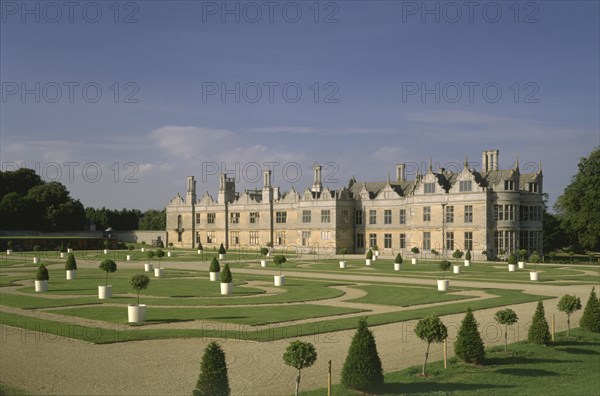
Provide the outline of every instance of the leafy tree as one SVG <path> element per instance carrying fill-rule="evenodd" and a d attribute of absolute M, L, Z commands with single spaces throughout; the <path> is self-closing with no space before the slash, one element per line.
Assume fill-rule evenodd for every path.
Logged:
<path fill-rule="evenodd" d="M 341 382 L 344 387 L 363 392 L 370 392 L 375 390 L 382 385 L 384 380 L 381 361 L 378 355 L 375 339 L 372 333 L 368 328 L 366 318 L 359 319 L 357 330 L 352 339 L 347 356 L 342 369 Z"/>
<path fill-rule="evenodd" d="M 223 268 L 223 271 L 221 271 L 220 276 L 220 282 L 223 283 L 231 283 L 232 281 L 232 276 L 229 265 L 226 263 Z"/>
<path fill-rule="evenodd" d="M 519 260 L 524 261 L 526 260 L 527 256 L 527 250 L 525 249 L 520 249 L 518 252 L 519 256 Z"/>
<path fill-rule="evenodd" d="M 73 253 L 69 253 L 65 264 L 65 269 L 68 270 L 77 270 L 77 265 L 75 257 Z"/>
<path fill-rule="evenodd" d="M 456 249 L 453 253 L 452 257 L 456 260 L 458 260 L 463 256 L 463 252 L 459 249 Z"/>
<path fill-rule="evenodd" d="M 442 276 L 445 277 L 445 273 L 450 269 L 451 265 L 451 263 L 450 262 L 446 260 L 442 260 L 439 264 L 439 267 L 442 272 Z"/>
<path fill-rule="evenodd" d="M 269 249 L 265 247 L 261 248 L 260 251 L 261 255 L 265 256 L 269 253 Z"/>
<path fill-rule="evenodd" d="M 582 316 L 579 323 L 581 328 L 597 333 L 600 333 L 600 301 L 599 301 L 595 291 L 595 287 L 593 287 L 591 291 Z"/>
<path fill-rule="evenodd" d="M 302 342 L 297 340 L 290 343 L 286 349 L 285 353 L 283 355 L 283 359 L 286 365 L 293 367 L 297 369 L 297 373 L 295 385 L 295 395 L 298 396 L 301 377 L 301 370 L 312 366 L 315 362 L 317 358 L 317 354 L 313 345 L 308 342 Z"/>
<path fill-rule="evenodd" d="M 36 280 L 41 281 L 48 281 L 49 279 L 49 274 L 47 269 L 44 264 L 40 264 L 40 265 L 38 268 L 36 275 Z"/>
<path fill-rule="evenodd" d="M 279 266 L 279 267 L 280 277 L 282 273 L 282 264 L 283 264 L 288 261 L 284 255 L 275 255 L 273 259 L 274 264 Z"/>
<path fill-rule="evenodd" d="M 566 229 L 565 229 L 558 216 L 544 211 L 543 220 L 543 240 L 544 252 L 549 252 L 559 250 L 572 244 L 574 242 Z"/>
<path fill-rule="evenodd" d="M 563 195 L 559 197 L 555 206 L 562 224 L 571 234 L 575 236 L 580 244 L 585 248 L 595 251 L 600 250 L 600 186 L 600 151 L 600 147 L 596 147 L 587 158 L 581 158 L 578 165 L 578 173 L 571 179 L 571 183 L 565 188 Z"/>
<path fill-rule="evenodd" d="M 485 350 L 484 345 L 477 327 L 477 323 L 470 307 L 469 307 L 461 324 L 455 343 L 455 352 L 464 362 L 478 364 L 482 363 L 485 357 Z"/>
<path fill-rule="evenodd" d="M 129 281 L 130 286 L 137 292 L 137 305 L 139 305 L 139 299 L 140 291 L 145 289 L 149 286 L 150 280 L 146 275 L 142 274 L 136 274 L 131 277 Z"/>
<path fill-rule="evenodd" d="M 396 257 L 394 262 L 398 264 L 402 264 L 403 260 L 401 255 L 399 252 Z"/>
<path fill-rule="evenodd" d="M 507 340 L 508 326 L 518 322 L 518 317 L 515 311 L 509 308 L 497 311 L 494 319 L 500 324 L 504 324 L 505 326 L 504 334 L 505 344 L 505 353 L 507 350 Z"/>
<path fill-rule="evenodd" d="M 155 252 L 150 250 L 146 252 L 147 257 L 149 260 L 150 262 L 155 256 Z"/>
<path fill-rule="evenodd" d="M 343 257 L 342 259 L 346 258 L 345 257 L 345 253 L 346 255 L 348 251 L 346 248 L 342 248 L 341 250 L 340 248 L 339 255 L 340 253 Z"/>
<path fill-rule="evenodd" d="M 422 375 L 426 376 L 426 367 L 429 355 L 429 351 L 431 343 L 442 343 L 448 336 L 447 328 L 443 323 L 438 316 L 433 313 L 419 320 L 415 328 L 415 333 L 419 338 L 427 343 L 427 348 L 425 354 L 425 358 L 422 370 Z"/>
<path fill-rule="evenodd" d="M 219 262 L 215 256 L 213 256 L 213 258 L 209 267 L 209 272 L 220 272 L 220 266 Z"/>
<path fill-rule="evenodd" d="M 158 258 L 159 262 L 159 270 L 161 267 L 161 259 L 165 256 L 165 252 L 162 249 L 158 249 L 156 252 L 156 257 Z"/>
<path fill-rule="evenodd" d="M 107 281 L 109 273 L 113 273 L 117 271 L 117 265 L 113 260 L 107 259 L 100 263 L 99 268 L 106 273 L 105 284 L 106 287 L 108 285 L 108 281 Z M 139 297 L 138 299 L 138 305 L 139 303 Z"/>
<path fill-rule="evenodd" d="M 228 372 L 225 357 L 225 353 L 217 343 L 213 341 L 206 348 L 202 357 L 201 364 L 201 371 L 196 386 L 193 392 L 193 396 L 228 396 L 230 392 L 228 377 Z"/>
<path fill-rule="evenodd" d="M 541 260 L 541 258 L 537 251 L 535 251 L 530 255 L 529 259 L 530 263 L 533 263 L 534 265 L 534 270 L 537 271 L 537 265 Z"/>
<path fill-rule="evenodd" d="M 22 196 L 27 194 L 30 189 L 44 183 L 39 175 L 37 175 L 33 169 L 25 168 L 21 168 L 14 171 L 6 171 L 4 172 L 0 171 L 0 198 L 12 192 Z"/>
<path fill-rule="evenodd" d="M 418 247 L 416 246 L 412 248 L 411 251 L 414 255 L 420 254 L 419 253 L 420 251 Z"/>
<path fill-rule="evenodd" d="M 166 210 L 164 209 L 160 211 L 151 209 L 142 213 L 138 223 L 138 229 L 143 230 L 166 230 Z"/>
<path fill-rule="evenodd" d="M 545 312 L 542 300 L 541 299 L 538 303 L 537 307 L 532 319 L 532 323 L 528 331 L 528 341 L 537 344 L 546 345 L 550 345 L 551 336 L 549 331 L 549 327 L 545 317 Z"/>
<path fill-rule="evenodd" d="M 579 297 L 572 295 L 565 294 L 559 301 L 557 307 L 559 311 L 566 313 L 567 317 L 567 323 L 568 327 L 567 336 L 570 337 L 570 318 L 571 314 L 578 310 L 582 308 L 581 302 Z"/>

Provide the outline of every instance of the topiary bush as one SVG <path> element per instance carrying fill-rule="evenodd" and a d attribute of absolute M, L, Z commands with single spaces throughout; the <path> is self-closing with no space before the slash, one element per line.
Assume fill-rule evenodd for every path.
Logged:
<path fill-rule="evenodd" d="M 198 245 L 197 249 L 201 251 L 203 251 L 203 247 L 201 242 L 199 241 L 198 240 Z"/>
<path fill-rule="evenodd" d="M 463 252 L 459 249 L 457 249 L 453 252 L 452 257 L 457 260 L 458 260 L 463 256 Z"/>
<path fill-rule="evenodd" d="M 213 258 L 209 266 L 209 272 L 220 272 L 220 266 L 219 262 L 215 256 L 213 256 Z"/>
<path fill-rule="evenodd" d="M 223 268 L 223 269 L 220 274 L 220 282 L 223 283 L 231 283 L 232 281 L 232 276 L 229 265 L 226 263 Z"/>
<path fill-rule="evenodd" d="M 363 392 L 373 392 L 382 385 L 384 380 L 381 361 L 378 355 L 375 339 L 372 333 L 368 328 L 366 318 L 359 319 L 358 328 L 352 339 L 347 356 L 342 369 L 341 380 L 342 385 L 347 388 Z"/>
<path fill-rule="evenodd" d="M 279 266 L 280 274 L 281 277 L 282 269 L 282 264 L 283 264 L 288 261 L 284 255 L 275 255 L 273 259 L 274 264 Z"/>
<path fill-rule="evenodd" d="M 260 249 L 260 251 L 261 255 L 265 256 L 269 253 L 269 249 L 266 247 L 264 247 Z"/>
<path fill-rule="evenodd" d="M 450 262 L 446 260 L 442 260 L 439 264 L 439 269 L 442 271 L 442 275 L 445 279 L 445 273 L 450 269 L 451 265 L 451 263 Z"/>
<path fill-rule="evenodd" d="M 468 250 L 467 251 L 465 254 L 465 260 L 469 260 L 470 262 L 471 258 L 471 252 L 472 251 Z"/>
<path fill-rule="evenodd" d="M 505 346 L 504 350 L 507 351 L 507 338 L 508 326 L 518 322 L 518 318 L 517 314 L 510 308 L 505 308 L 507 309 L 497 311 L 494 319 L 500 324 L 504 324 L 505 326 L 504 336 L 505 342 Z"/>
<path fill-rule="evenodd" d="M 469 307 L 461 324 L 454 346 L 456 355 L 466 362 L 469 363 L 481 364 L 485 357 L 485 350 L 483 342 L 477 327 L 477 323 L 470 307 Z"/>
<path fill-rule="evenodd" d="M 591 291 L 582 316 L 579 323 L 580 327 L 589 331 L 600 333 L 600 301 L 599 301 L 595 291 L 595 287 L 593 287 Z"/>
<path fill-rule="evenodd" d="M 542 300 L 541 299 L 538 303 L 536 310 L 533 316 L 531 325 L 528 331 L 528 341 L 532 343 L 543 345 L 549 345 L 551 340 L 551 336 L 549 331 L 549 327 L 545 317 L 545 312 Z"/>
<path fill-rule="evenodd" d="M 139 299 L 140 291 L 145 289 L 149 286 L 150 280 L 146 275 L 142 274 L 135 274 L 130 278 L 129 283 L 133 290 L 134 289 L 137 293 L 137 305 L 139 305 Z"/>
<path fill-rule="evenodd" d="M 219 254 L 226 254 L 226 251 L 224 246 L 223 243 L 221 243 L 218 251 Z"/>
<path fill-rule="evenodd" d="M 369 249 L 369 250 L 366 255 L 366 259 L 371 260 L 372 260 L 373 256 L 373 252 L 372 249 Z"/>
<path fill-rule="evenodd" d="M 65 269 L 68 270 L 72 271 L 73 270 L 77 270 L 77 265 L 75 257 L 73 253 L 69 253 L 65 264 Z"/>
<path fill-rule="evenodd" d="M 412 253 L 416 255 L 420 253 L 420 252 L 419 248 L 415 246 L 415 248 L 414 246 L 411 250 Z"/>
<path fill-rule="evenodd" d="M 112 273 L 116 272 L 117 268 L 117 264 L 112 260 L 108 259 L 103 261 L 102 261 L 99 267 L 102 271 L 106 272 L 105 285 L 106 286 L 107 286 L 107 282 L 108 272 Z"/>
<path fill-rule="evenodd" d="M 283 356 L 284 363 L 289 366 L 293 367 L 297 369 L 295 392 L 295 396 L 298 396 L 301 377 L 301 370 L 312 366 L 315 362 L 317 358 L 317 354 L 313 345 L 309 342 L 304 342 L 296 340 L 289 344 Z"/>
<path fill-rule="evenodd" d="M 517 259 L 515 254 L 513 253 L 512 252 L 509 256 L 508 260 L 508 264 L 517 264 Z"/>
<path fill-rule="evenodd" d="M 36 280 L 41 281 L 48 281 L 49 279 L 49 274 L 47 269 L 44 264 L 41 264 L 38 268 L 36 275 Z"/>
<path fill-rule="evenodd" d="M 228 378 L 228 374 L 225 357 L 225 353 L 217 343 L 213 341 L 207 345 L 201 360 L 201 369 L 193 395 L 198 396 L 229 396 L 230 390 Z"/>
<path fill-rule="evenodd" d="M 440 343 L 446 339 L 448 335 L 447 328 L 435 313 L 433 313 L 419 320 L 415 328 L 415 334 L 422 340 L 427 343 L 427 348 L 425 354 L 425 358 L 422 370 L 422 376 L 426 376 L 426 366 L 428 359 L 431 342 Z"/>
<path fill-rule="evenodd" d="M 398 264 L 402 264 L 403 260 L 401 255 L 399 252 L 396 257 L 394 262 Z"/>
<path fill-rule="evenodd" d="M 568 324 L 567 336 L 570 337 L 570 317 L 572 313 L 576 311 L 581 309 L 582 305 L 581 304 L 580 298 L 573 295 L 566 294 L 560 299 L 557 305 L 558 310 L 567 314 L 567 326 Z"/>

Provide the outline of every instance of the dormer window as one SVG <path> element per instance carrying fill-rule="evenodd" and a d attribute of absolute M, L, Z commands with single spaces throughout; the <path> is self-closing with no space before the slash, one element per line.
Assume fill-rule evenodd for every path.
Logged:
<path fill-rule="evenodd" d="M 424 183 L 424 193 L 427 194 L 431 194 L 435 193 L 435 183 Z"/>
<path fill-rule="evenodd" d="M 536 183 L 529 183 L 529 192 L 536 193 L 538 192 L 538 184 Z"/>
<path fill-rule="evenodd" d="M 460 181 L 459 186 L 459 191 L 462 192 L 468 192 L 472 191 L 472 181 L 468 180 L 469 181 Z"/>
<path fill-rule="evenodd" d="M 505 180 L 504 183 L 504 190 L 507 191 L 514 191 L 514 181 L 512 180 Z"/>

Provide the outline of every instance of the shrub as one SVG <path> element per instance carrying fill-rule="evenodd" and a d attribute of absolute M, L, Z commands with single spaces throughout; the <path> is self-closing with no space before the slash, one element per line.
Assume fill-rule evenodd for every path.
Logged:
<path fill-rule="evenodd" d="M 535 271 L 537 272 L 537 262 L 538 264 L 541 260 L 540 256 L 537 251 L 535 251 L 530 255 L 529 259 L 530 263 L 533 263 Z"/>
<path fill-rule="evenodd" d="M 65 269 L 68 270 L 77 270 L 77 266 L 75 256 L 72 254 L 74 253 L 69 253 L 65 264 Z"/>
<path fill-rule="evenodd" d="M 63 253 L 67 252 L 67 250 L 65 246 L 64 242 L 61 242 L 59 246 L 59 252 Z"/>
<path fill-rule="evenodd" d="M 162 240 L 160 238 L 157 242 L 157 247 L 160 248 L 164 248 L 164 244 Z"/>
<path fill-rule="evenodd" d="M 591 291 L 582 316 L 580 320 L 579 324 L 582 328 L 596 333 L 600 333 L 600 301 L 599 301 L 595 291 L 595 287 L 593 287 Z"/>
<path fill-rule="evenodd" d="M 442 260 L 439 264 L 439 268 L 442 272 L 442 275 L 445 276 L 445 272 L 449 270 L 451 266 L 451 264 L 450 262 L 446 260 Z"/>
<path fill-rule="evenodd" d="M 33 251 L 38 252 L 40 251 L 40 247 L 39 245 L 35 245 L 34 247 L 33 245 Z"/>
<path fill-rule="evenodd" d="M 134 246 L 133 244 L 129 244 L 128 246 L 127 244 L 127 249 L 131 252 L 132 250 L 133 252 Z"/>
<path fill-rule="evenodd" d="M 173 244 L 173 243 L 174 242 L 169 242 L 168 245 L 171 249 L 174 245 Z"/>
<path fill-rule="evenodd" d="M 471 258 L 471 251 L 469 250 L 468 249 L 465 255 L 465 260 L 469 260 L 470 262 Z"/>
<path fill-rule="evenodd" d="M 412 253 L 416 255 L 417 253 L 418 255 L 420 251 L 418 247 L 415 246 L 415 248 L 414 246 L 411 250 Z"/>
<path fill-rule="evenodd" d="M 375 245 L 372 247 L 373 251 L 378 251 L 379 250 L 377 245 Z"/>
<path fill-rule="evenodd" d="M 527 257 L 527 250 L 525 249 L 521 249 L 518 251 L 519 257 L 522 261 L 525 261 Z"/>
<path fill-rule="evenodd" d="M 219 254 L 226 254 L 226 251 L 224 246 L 223 243 L 221 243 L 218 251 Z"/>
<path fill-rule="evenodd" d="M 341 248 L 339 251 L 339 255 L 340 253 L 343 257 L 343 259 L 346 253 L 347 255 L 348 250 L 345 248 Z"/>
<path fill-rule="evenodd" d="M 464 361 L 468 363 L 474 363 L 478 364 L 482 363 L 485 357 L 485 351 L 483 342 L 477 328 L 477 323 L 470 307 L 469 307 L 462 322 L 454 345 L 456 355 Z"/>
<path fill-rule="evenodd" d="M 203 247 L 200 241 L 199 240 L 197 249 L 202 251 L 203 249 Z"/>
<path fill-rule="evenodd" d="M 289 366 L 293 367 L 297 369 L 296 383 L 295 390 L 295 395 L 298 396 L 301 377 L 301 370 L 312 366 L 315 362 L 317 358 L 317 354 L 313 345 L 308 342 L 303 342 L 296 340 L 289 344 L 283 356 L 284 363 Z"/>
<path fill-rule="evenodd" d="M 149 286 L 150 280 L 146 275 L 142 274 L 135 274 L 130 278 L 129 283 L 132 288 L 137 292 L 137 305 L 139 305 L 139 299 L 140 291 L 145 289 Z"/>
<path fill-rule="evenodd" d="M 508 326 L 518 322 L 518 317 L 516 313 L 510 308 L 505 308 L 507 309 L 497 311 L 495 315 L 495 320 L 500 324 L 504 324 L 505 326 L 504 336 L 505 342 L 505 353 L 507 350 L 507 336 Z"/>
<path fill-rule="evenodd" d="M 159 270 L 161 267 L 161 259 L 165 256 L 165 252 L 161 249 L 158 249 L 156 252 L 156 257 L 158 258 L 159 264 Z"/>
<path fill-rule="evenodd" d="M 545 312 L 542 300 L 539 300 L 536 310 L 533 316 L 531 325 L 528 331 L 528 341 L 537 344 L 545 345 L 549 345 L 551 338 L 548 324 L 545 317 Z"/>
<path fill-rule="evenodd" d="M 452 257 L 457 260 L 458 260 L 463 256 L 463 252 L 459 249 L 457 249 L 453 252 Z"/>
<path fill-rule="evenodd" d="M 107 286 L 107 282 L 108 272 L 112 273 L 116 272 L 117 268 L 117 264 L 112 260 L 109 259 L 102 261 L 99 267 L 102 271 L 106 272 L 105 286 Z"/>
<path fill-rule="evenodd" d="M 205 396 L 228 396 L 230 392 L 226 362 L 224 352 L 217 343 L 213 341 L 207 345 L 201 360 L 201 369 L 196 386 L 192 395 Z"/>
<path fill-rule="evenodd" d="M 261 255 L 265 256 L 269 253 L 269 249 L 265 247 L 261 248 L 260 251 Z"/>
<path fill-rule="evenodd" d="M 223 268 L 223 271 L 221 271 L 220 276 L 220 282 L 223 283 L 231 283 L 232 281 L 232 276 L 229 265 L 226 263 Z"/>
<path fill-rule="evenodd" d="M 155 252 L 153 251 L 147 251 L 146 254 L 149 260 L 153 260 L 151 259 L 155 257 Z"/>
<path fill-rule="evenodd" d="M 372 260 L 373 256 L 373 252 L 370 248 L 366 255 L 366 259 L 371 260 Z"/>
<path fill-rule="evenodd" d="M 13 241 L 11 240 L 10 239 L 7 243 L 7 249 L 10 250 L 12 249 L 13 245 Z"/>
<path fill-rule="evenodd" d="M 220 266 L 219 262 L 215 256 L 213 256 L 213 258 L 210 264 L 209 268 L 209 272 L 220 272 Z"/>
<path fill-rule="evenodd" d="M 347 356 L 342 369 L 341 380 L 342 385 L 347 388 L 364 392 L 372 391 L 384 383 L 383 374 L 381 362 L 377 351 L 375 339 L 372 333 L 368 328 L 366 318 L 359 319 L 358 328 L 352 339 Z"/>
<path fill-rule="evenodd" d="M 106 250 L 107 248 L 108 250 L 109 245 L 109 241 L 107 240 L 106 239 L 103 243 L 103 244 Z"/>
<path fill-rule="evenodd" d="M 36 280 L 41 281 L 48 281 L 49 279 L 49 274 L 47 268 L 44 266 L 46 265 L 41 264 L 38 268 L 36 275 Z"/>
<path fill-rule="evenodd" d="M 515 254 L 513 253 L 512 252 L 509 256 L 508 260 L 508 264 L 517 264 L 517 259 Z"/>
<path fill-rule="evenodd" d="M 394 262 L 398 264 L 402 264 L 403 260 L 401 255 L 399 252 L 396 257 Z"/>
<path fill-rule="evenodd" d="M 434 342 L 439 343 L 443 342 L 448 337 L 447 328 L 435 313 L 433 313 L 419 320 L 415 328 L 415 333 L 419 338 L 427 343 L 427 346 L 425 354 L 425 358 L 422 370 L 422 375 L 426 376 L 426 366 L 429 354 L 430 344 Z"/>
<path fill-rule="evenodd" d="M 568 338 L 570 335 L 570 317 L 572 313 L 576 311 L 581 309 L 582 305 L 581 304 L 580 298 L 572 295 L 565 294 L 559 301 L 557 307 L 559 311 L 566 313 L 567 317 L 567 323 L 568 327 L 567 334 Z"/>
<path fill-rule="evenodd" d="M 287 260 L 285 256 L 283 255 L 275 255 L 273 259 L 274 264 L 279 266 L 280 274 L 281 277 L 282 268 L 282 264 L 286 262 Z"/>

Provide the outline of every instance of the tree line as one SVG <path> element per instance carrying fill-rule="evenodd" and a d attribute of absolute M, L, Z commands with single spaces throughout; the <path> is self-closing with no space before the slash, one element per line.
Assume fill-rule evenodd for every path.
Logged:
<path fill-rule="evenodd" d="M 69 192 L 63 184 L 55 181 L 46 182 L 32 169 L 22 168 L 15 171 L 0 172 L 0 228 L 6 230 L 59 231 L 83 231 L 87 225 L 95 224 L 98 231 L 111 227 L 116 230 L 164 230 L 166 226 L 166 210 L 148 210 L 144 212 L 136 209 L 126 209 L 118 210 L 103 208 L 85 208 L 81 201 L 71 197 Z"/>

